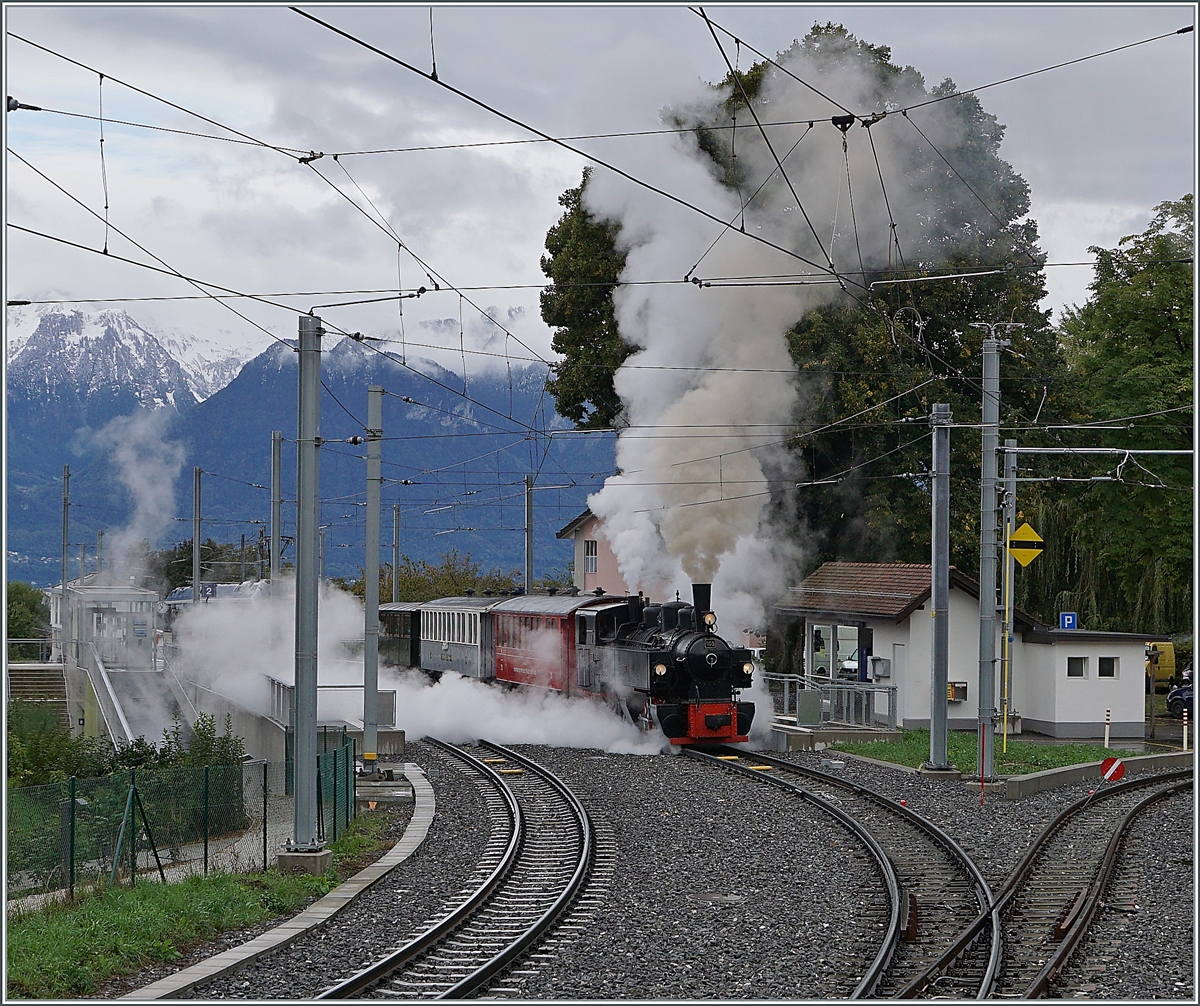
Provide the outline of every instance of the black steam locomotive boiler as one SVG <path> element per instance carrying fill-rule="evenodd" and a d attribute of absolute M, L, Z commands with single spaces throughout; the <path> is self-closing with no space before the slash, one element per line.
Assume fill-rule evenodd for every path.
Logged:
<path fill-rule="evenodd" d="M 754 703 L 738 701 L 740 690 L 751 686 L 753 666 L 749 649 L 732 647 L 716 631 L 716 616 L 711 607 L 711 584 L 693 584 L 693 604 L 678 599 L 658 604 L 648 603 L 639 595 L 601 603 L 576 612 L 577 679 L 582 689 L 616 691 L 634 717 L 644 722 L 656 719 L 665 736 L 674 744 L 710 744 L 746 741 L 754 716 Z"/>

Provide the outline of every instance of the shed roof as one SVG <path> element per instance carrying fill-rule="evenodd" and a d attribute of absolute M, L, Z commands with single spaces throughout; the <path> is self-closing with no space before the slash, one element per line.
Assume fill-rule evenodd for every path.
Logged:
<path fill-rule="evenodd" d="M 590 508 L 586 509 L 556 533 L 556 538 L 563 539 L 573 537 L 578 529 L 590 518 L 594 516 Z"/>
<path fill-rule="evenodd" d="M 826 562 L 797 586 L 790 587 L 787 594 L 774 604 L 777 609 L 794 613 L 851 615 L 900 621 L 926 601 L 931 593 L 931 565 L 925 564 Z M 952 587 L 958 585 L 954 581 L 957 570 L 951 568 Z M 977 585 L 972 593 L 978 596 Z"/>
<path fill-rule="evenodd" d="M 826 562 L 774 605 L 776 610 L 787 613 L 865 619 L 882 619 L 901 622 L 929 600 L 932 592 L 932 566 L 927 564 Z M 962 590 L 972 597 L 979 598 L 979 583 L 952 566 L 950 570 L 950 587 Z M 1014 620 L 1025 630 L 1045 627 L 1023 611 L 1014 608 Z"/>

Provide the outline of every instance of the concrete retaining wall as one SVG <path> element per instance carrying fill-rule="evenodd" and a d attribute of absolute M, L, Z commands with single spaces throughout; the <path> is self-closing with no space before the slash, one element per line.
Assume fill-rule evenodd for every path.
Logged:
<path fill-rule="evenodd" d="M 1006 779 L 1006 799 L 1017 799 L 1044 790 L 1086 781 L 1101 779 L 1100 761 L 1080 765 L 1048 770 Z M 1127 775 L 1146 772 L 1188 767 L 1192 767 L 1194 763 L 1194 752 L 1188 751 L 1123 758 Z"/>

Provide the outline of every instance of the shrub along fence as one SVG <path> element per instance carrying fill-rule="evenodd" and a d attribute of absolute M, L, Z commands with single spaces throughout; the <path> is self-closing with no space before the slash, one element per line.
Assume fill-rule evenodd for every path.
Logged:
<path fill-rule="evenodd" d="M 269 869 L 292 834 L 294 825 L 293 766 L 291 761 L 270 763 L 259 760 L 234 765 L 190 766 L 135 770 L 105 776 L 9 790 L 7 830 L 7 900 L 64 890 L 73 897 L 75 885 L 133 882 L 140 876 L 173 880 L 212 869 L 241 873 Z M 355 813 L 355 754 L 352 740 L 318 755 L 318 836 L 326 841 L 336 840 Z"/>

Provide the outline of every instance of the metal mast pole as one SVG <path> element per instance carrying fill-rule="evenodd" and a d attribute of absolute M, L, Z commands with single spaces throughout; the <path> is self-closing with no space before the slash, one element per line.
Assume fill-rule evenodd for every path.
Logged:
<path fill-rule="evenodd" d="M 384 387 L 371 385 L 368 389 L 366 515 L 366 551 L 364 567 L 365 606 L 363 735 L 363 774 L 374 774 L 377 752 L 378 706 L 378 661 L 380 542 L 382 407 Z"/>
<path fill-rule="evenodd" d="M 983 379 L 980 544 L 979 577 L 980 581 L 979 684 L 977 724 L 980 778 L 987 781 L 994 778 L 994 749 L 996 682 L 997 532 L 997 454 L 999 436 L 999 349 L 1010 344 L 995 339 L 995 329 L 1021 327 L 1018 323 L 972 323 L 972 327 L 987 329 L 988 335 L 982 342 L 982 375 Z"/>
<path fill-rule="evenodd" d="M 525 475 L 525 482 L 525 592 L 528 596 L 533 593 L 533 553 L 534 549 L 533 528 L 533 493 L 534 475 Z"/>
<path fill-rule="evenodd" d="M 270 568 L 271 596 L 280 596 L 280 588 L 279 584 L 281 559 L 280 555 L 282 488 L 282 432 L 277 430 L 271 433 L 271 487 Z"/>
<path fill-rule="evenodd" d="M 933 431 L 932 581 L 932 614 L 930 740 L 929 767 L 935 770 L 952 769 L 948 757 L 948 694 L 949 560 L 949 467 L 951 408 L 949 404 L 933 404 L 930 420 Z"/>
<path fill-rule="evenodd" d="M 244 583 L 246 578 L 245 575 L 246 560 L 245 555 L 245 534 L 241 533 L 241 540 L 240 563 L 240 574 L 239 583 Z"/>
<path fill-rule="evenodd" d="M 318 595 L 317 568 L 320 386 L 322 325 L 318 316 L 304 315 L 299 318 L 299 363 L 297 441 L 297 495 L 294 726 L 295 779 L 293 851 L 319 852 L 324 845 L 317 837 L 316 777 L 317 761 L 317 691 Z"/>
<path fill-rule="evenodd" d="M 1004 534 L 1003 541 L 1003 588 L 1002 649 L 1002 750 L 1007 751 L 1012 687 L 1012 660 L 1013 626 L 1012 610 L 1014 589 L 1015 560 L 1007 546 L 1015 525 L 1017 457 L 1016 450 L 1017 442 L 1013 439 L 1006 439 L 1004 443 L 1003 489 Z"/>
<path fill-rule="evenodd" d="M 400 505 L 397 501 L 393 506 L 393 532 L 392 555 L 392 602 L 399 602 L 399 588 L 398 571 L 400 559 Z"/>
<path fill-rule="evenodd" d="M 198 605 L 200 600 L 201 584 L 200 537 L 201 533 L 201 487 L 202 469 L 194 466 L 193 476 L 192 562 L 193 605 Z"/>
<path fill-rule="evenodd" d="M 68 609 L 67 594 L 68 568 L 69 512 L 70 501 L 69 486 L 70 474 L 69 465 L 64 465 L 63 473 L 62 520 L 62 574 L 60 608 L 59 618 L 60 624 L 60 651 L 64 661 L 66 656 L 67 634 L 67 613 Z"/>
<path fill-rule="evenodd" d="M 979 574 L 980 578 L 979 683 L 977 725 L 980 775 L 984 780 L 994 779 L 994 742 L 996 635 L 995 620 L 997 596 L 996 511 L 997 456 L 999 413 L 999 342 L 993 337 L 983 339 L 982 467 L 981 476 L 980 547 Z"/>
<path fill-rule="evenodd" d="M 98 576 L 102 572 L 103 566 L 103 542 L 104 534 L 103 530 L 97 530 L 97 572 Z"/>

